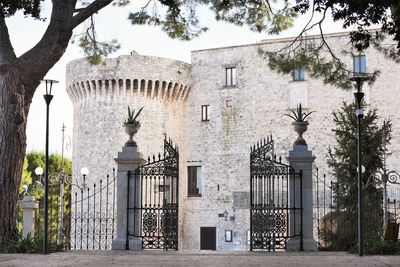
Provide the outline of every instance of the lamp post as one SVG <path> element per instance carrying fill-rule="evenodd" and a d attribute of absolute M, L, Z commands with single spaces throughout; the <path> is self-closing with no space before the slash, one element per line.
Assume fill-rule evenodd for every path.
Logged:
<path fill-rule="evenodd" d="M 358 160 L 357 164 L 358 182 L 358 252 L 359 256 L 363 256 L 363 210 L 362 199 L 363 201 L 362 192 L 363 188 L 362 177 L 362 166 L 361 133 L 361 124 L 363 116 L 363 111 L 361 106 L 364 95 L 362 91 L 362 85 L 364 81 L 368 80 L 366 73 L 357 72 L 349 80 L 354 81 L 357 90 L 354 94 L 357 106 L 356 112 L 357 120 L 357 130 L 358 134 L 357 143 L 357 156 Z"/>
<path fill-rule="evenodd" d="M 45 157 L 45 169 L 44 202 L 44 230 L 43 253 L 48 255 L 48 185 L 49 157 L 49 108 L 52 98 L 53 100 L 53 96 L 51 92 L 53 84 L 58 83 L 58 81 L 47 79 L 44 80 L 46 88 L 46 92 L 43 96 L 45 100 L 46 104 L 46 134 Z"/>

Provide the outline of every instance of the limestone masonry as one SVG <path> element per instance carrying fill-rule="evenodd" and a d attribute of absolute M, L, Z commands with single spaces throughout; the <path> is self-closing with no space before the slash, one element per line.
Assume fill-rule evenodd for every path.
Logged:
<path fill-rule="evenodd" d="M 128 138 L 122 128 L 128 105 L 137 109 L 144 106 L 140 119 L 142 126 L 135 139 L 141 152 L 145 157 L 162 152 L 164 132 L 179 146 L 180 160 L 179 194 L 180 199 L 179 220 L 179 249 L 200 250 L 200 227 L 217 227 L 217 250 L 247 250 L 249 225 L 249 160 L 250 146 L 262 138 L 273 134 L 277 155 L 285 159 L 297 135 L 290 126 L 291 120 L 283 115 L 301 103 L 309 111 L 316 111 L 309 118 L 310 125 L 304 137 L 316 157 L 315 164 L 323 172 L 328 173 L 326 162 L 327 147 L 334 144 L 332 129 L 332 111 L 339 109 L 343 101 L 353 101 L 353 92 L 338 89 L 308 77 L 306 72 L 304 81 L 293 81 L 292 75 L 283 75 L 269 69 L 267 62 L 259 53 L 259 49 L 274 50 L 288 43 L 291 39 L 276 39 L 248 45 L 193 51 L 191 64 L 175 60 L 141 55 L 134 52 L 130 55 L 105 60 L 100 66 L 92 66 L 84 59 L 74 60 L 67 65 L 67 91 L 74 105 L 73 146 L 73 171 L 77 176 L 81 167 L 88 167 L 90 171 L 86 181 L 92 183 L 101 179 L 115 167 L 114 159 Z M 391 118 L 393 122 L 393 139 L 389 150 L 393 153 L 388 160 L 389 168 L 398 170 L 400 153 L 400 119 L 397 102 L 400 97 L 400 65 L 386 59 L 378 52 L 372 48 L 365 52 L 367 73 L 379 69 L 381 74 L 372 86 L 364 85 L 368 107 L 377 107 L 381 120 Z M 348 66 L 353 67 L 353 58 L 340 52 L 349 42 L 348 34 L 333 34 L 325 36 L 327 41 Z M 197 196 L 188 196 L 188 170 L 189 166 L 199 166 Z M 225 242 L 225 230 L 232 230 L 233 235 L 232 242 Z M 226 211 L 228 219 L 218 216 Z"/>

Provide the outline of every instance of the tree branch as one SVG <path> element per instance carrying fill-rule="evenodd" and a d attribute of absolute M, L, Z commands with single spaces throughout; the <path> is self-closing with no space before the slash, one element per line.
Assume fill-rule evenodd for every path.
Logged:
<path fill-rule="evenodd" d="M 111 0 L 96 0 L 88 6 L 80 11 L 80 12 L 73 17 L 72 21 L 69 26 L 72 30 L 88 18 L 95 13 L 108 5 L 113 1 Z"/>
<path fill-rule="evenodd" d="M 49 24 L 44 34 L 39 42 L 31 49 L 19 57 L 17 62 L 18 64 L 20 77 L 26 89 L 26 95 L 28 102 L 33 95 L 36 88 L 47 73 L 61 57 L 64 53 L 69 43 L 69 41 L 72 35 L 72 29 L 68 29 L 68 25 L 72 19 L 76 3 L 76 0 L 52 0 L 53 4 L 52 11 Z"/>
<path fill-rule="evenodd" d="M 16 59 L 16 56 L 13 49 L 10 39 L 7 26 L 5 22 L 4 18 L 0 18 L 0 73 L 1 71 L 1 67 L 3 64 L 7 64 Z"/>

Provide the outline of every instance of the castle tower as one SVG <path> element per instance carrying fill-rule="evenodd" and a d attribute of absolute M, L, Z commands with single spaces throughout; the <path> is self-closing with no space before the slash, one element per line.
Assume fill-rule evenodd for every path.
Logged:
<path fill-rule="evenodd" d="M 74 60 L 67 65 L 67 91 L 72 102 L 74 110 L 73 133 L 73 173 L 76 177 L 80 176 L 79 170 L 83 167 L 89 168 L 89 174 L 86 182 L 90 184 L 105 178 L 106 173 L 110 174 L 115 166 L 114 158 L 127 139 L 122 126 L 127 114 L 128 105 L 133 109 L 144 107 L 139 119 L 143 125 L 135 138 L 142 153 L 146 156 L 161 152 L 163 147 L 163 134 L 167 133 L 178 145 L 183 143 L 183 124 L 185 113 L 185 101 L 190 90 L 190 64 L 174 60 L 148 56 L 142 56 L 133 51 L 130 55 L 105 60 L 99 65 L 92 65 L 85 59 Z"/>

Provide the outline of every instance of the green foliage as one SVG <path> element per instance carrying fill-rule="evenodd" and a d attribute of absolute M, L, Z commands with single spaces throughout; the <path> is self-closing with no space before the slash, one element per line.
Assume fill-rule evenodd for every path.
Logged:
<path fill-rule="evenodd" d="M 128 117 L 125 121 L 124 124 L 131 124 L 140 125 L 140 121 L 137 120 L 137 119 L 144 107 L 141 107 L 135 115 L 135 110 L 132 110 L 132 112 L 129 106 L 128 107 Z"/>
<path fill-rule="evenodd" d="M 43 238 L 32 237 L 28 234 L 26 238 L 24 238 L 20 235 L 16 235 L 5 244 L 0 247 L 0 252 L 3 253 L 43 253 Z M 58 252 L 63 250 L 62 246 L 52 242 L 49 242 L 48 247 L 49 252 Z"/>
<path fill-rule="evenodd" d="M 334 176 L 340 186 L 337 194 L 342 197 L 336 200 L 340 206 L 344 206 L 355 211 L 357 207 L 357 163 L 357 117 L 355 114 L 356 105 L 343 103 L 340 111 L 333 111 L 333 120 L 336 127 L 332 130 L 335 136 L 336 144 L 328 147 L 328 165 L 331 169 Z M 382 125 L 378 125 L 378 120 L 377 109 L 369 109 L 365 114 L 362 120 L 362 164 L 365 168 L 362 179 L 365 185 L 369 176 L 377 170 L 383 167 L 383 163 L 384 155 L 387 151 L 386 146 L 389 144 L 392 137 L 392 125 L 390 120 L 384 121 Z M 371 186 L 373 189 L 376 185 Z M 365 104 L 361 105 L 365 108 Z M 364 190 L 368 192 L 368 188 Z M 369 195 L 365 194 L 366 198 Z"/>
<path fill-rule="evenodd" d="M 310 41 L 304 44 L 299 44 L 304 40 L 293 42 L 295 43 L 283 48 L 279 51 L 265 51 L 261 49 L 258 51 L 268 60 L 268 64 L 271 69 L 284 74 L 291 74 L 296 66 L 303 67 L 310 77 L 322 80 L 324 84 L 329 84 L 342 89 L 348 90 L 354 87 L 349 79 L 349 76 L 352 72 L 352 66 L 346 66 L 340 59 L 329 54 L 329 46 L 322 41 L 316 38 L 310 38 Z M 376 70 L 368 74 L 368 83 L 371 84 L 375 81 L 380 72 Z M 303 48 L 295 48 L 299 45 L 303 45 Z"/>
<path fill-rule="evenodd" d="M 20 195 L 24 193 L 26 187 L 27 190 L 32 183 L 32 180 L 31 173 L 28 169 L 28 161 L 26 157 L 25 156 L 24 160 L 22 177 L 19 192 Z"/>
<path fill-rule="evenodd" d="M 214 12 L 216 19 L 228 22 L 239 26 L 248 25 L 251 30 L 260 32 L 265 31 L 270 34 L 277 34 L 286 29 L 292 27 L 297 13 L 288 1 L 283 1 L 279 3 L 275 1 L 253 1 L 237 0 L 233 1 L 215 0 L 186 0 L 182 1 L 172 0 L 165 0 L 155 1 L 150 1 L 137 12 L 133 12 L 129 15 L 129 19 L 133 24 L 140 25 L 146 24 L 148 25 L 161 26 L 164 31 L 172 38 L 176 38 L 182 40 L 190 40 L 195 37 L 208 30 L 207 27 L 199 26 L 200 22 L 197 16 L 196 11 L 199 5 L 209 5 L 210 9 Z M 157 11 L 164 8 L 165 13 Z"/>
<path fill-rule="evenodd" d="M 101 63 L 104 57 L 106 57 L 110 54 L 117 51 L 119 48 L 120 50 L 120 45 L 116 39 L 114 39 L 108 42 L 97 42 L 97 41 L 90 38 L 89 36 L 85 35 L 79 39 L 79 45 L 82 49 L 88 60 L 92 65 L 97 65 Z"/>
<path fill-rule="evenodd" d="M 30 16 L 37 19 L 40 19 L 41 6 L 41 2 L 43 2 L 43 0 L 23 0 L 25 1 L 17 0 L 2 0 L 4 1 L 0 1 L 0 17 L 9 17 L 14 15 L 17 11 L 21 10 L 25 16 Z"/>
<path fill-rule="evenodd" d="M 359 51 L 363 51 L 369 47 L 371 42 L 375 41 L 380 38 L 376 34 L 376 30 L 368 30 L 373 26 L 380 27 L 381 32 L 393 36 L 393 38 L 397 43 L 397 50 L 400 51 L 400 2 L 397 0 L 373 1 L 336 0 L 316 0 L 311 2 L 308 0 L 296 0 L 295 10 L 300 13 L 304 14 L 308 11 L 318 12 L 324 14 L 329 11 L 332 16 L 334 21 L 341 21 L 344 29 L 351 28 L 357 28 L 349 33 L 352 45 Z"/>
<path fill-rule="evenodd" d="M 329 84 L 339 88 L 347 90 L 352 88 L 352 85 L 348 78 L 353 73 L 352 66 L 348 66 L 338 57 L 338 52 L 333 50 L 331 46 L 324 36 L 323 30 L 326 17 L 330 13 L 335 21 L 342 21 L 344 29 L 356 26 L 356 30 L 350 31 L 350 43 L 339 52 L 352 55 L 362 53 L 372 45 L 386 57 L 400 63 L 400 2 L 396 0 L 383 1 L 323 0 L 312 1 L 306 0 L 297 0 L 294 9 L 297 13 L 304 14 L 310 11 L 311 15 L 309 20 L 303 29 L 293 42 L 286 46 L 276 51 L 260 51 L 268 59 L 270 68 L 280 73 L 288 74 L 292 72 L 295 66 L 303 66 L 310 77 L 322 80 L 325 84 Z M 373 84 L 379 74 L 379 70 L 374 70 L 368 73 L 369 84 Z M 314 28 L 320 32 L 318 37 L 309 36 L 309 34 Z M 388 43 L 383 41 L 390 35 L 394 41 Z M 380 30 L 369 30 L 372 25 L 380 26 Z M 316 15 L 320 12 L 320 16 Z"/>
<path fill-rule="evenodd" d="M 51 240 L 56 240 L 59 214 L 59 201 L 60 189 L 59 180 L 62 176 L 62 172 L 64 169 L 64 177 L 71 177 L 72 173 L 72 163 L 70 159 L 64 158 L 64 162 L 63 164 L 61 155 L 55 154 L 51 154 L 49 157 L 49 215 L 49 227 L 50 231 L 49 238 Z M 26 154 L 27 164 L 27 170 L 31 175 L 32 182 L 28 188 L 28 194 L 36 197 L 39 202 L 43 201 L 44 190 L 43 189 L 42 181 L 43 177 L 38 177 L 34 171 L 37 167 L 45 168 L 45 154 L 41 152 L 32 151 Z M 66 182 L 64 186 L 64 225 L 66 226 L 70 225 L 70 202 L 71 188 L 70 183 Z M 36 220 L 35 229 L 37 234 L 42 231 L 44 222 L 43 207 L 42 202 L 39 207 L 41 207 L 36 215 Z M 22 230 L 22 213 L 19 211 L 18 226 L 18 230 Z M 22 183 L 20 191 L 21 191 L 23 187 Z"/>
<path fill-rule="evenodd" d="M 291 110 L 292 114 L 284 114 L 284 115 L 289 117 L 293 119 L 296 122 L 304 122 L 307 117 L 315 111 L 312 111 L 307 113 L 303 112 L 302 108 L 301 103 L 297 106 L 296 111 Z"/>
<path fill-rule="evenodd" d="M 377 239 L 375 240 L 366 240 L 363 245 L 363 251 L 365 255 L 400 255 L 400 242 L 391 240 L 383 240 Z M 358 253 L 358 245 L 356 244 L 350 248 L 349 252 L 354 254 Z"/>
<path fill-rule="evenodd" d="M 358 190 L 357 177 L 357 117 L 355 114 L 356 104 L 351 104 L 343 103 L 341 110 L 333 112 L 333 119 L 336 127 L 332 130 L 335 136 L 336 144 L 328 147 L 327 162 L 336 180 L 332 187 L 334 217 L 330 224 L 335 226 L 331 229 L 327 228 L 328 245 L 333 249 L 341 248 L 346 250 L 353 246 L 357 236 L 357 194 Z M 379 119 L 377 113 L 377 109 L 369 109 L 365 114 L 362 120 L 362 165 L 366 168 L 362 175 L 363 185 L 363 202 L 365 233 L 365 239 L 378 239 L 382 234 L 382 190 L 377 184 L 371 183 L 367 186 L 368 177 L 374 172 L 383 167 L 384 154 L 387 152 L 386 146 L 390 143 L 391 137 L 391 121 L 384 121 L 382 125 L 377 124 Z M 365 108 L 365 102 L 361 106 Z"/>

